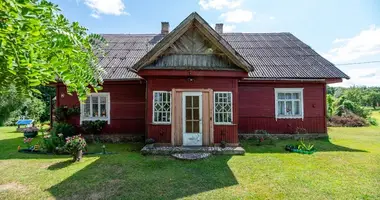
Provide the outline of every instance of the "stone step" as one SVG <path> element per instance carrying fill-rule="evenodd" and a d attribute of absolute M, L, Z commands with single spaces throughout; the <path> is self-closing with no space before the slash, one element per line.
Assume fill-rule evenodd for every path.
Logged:
<path fill-rule="evenodd" d="M 212 153 L 175 153 L 177 154 L 173 154 L 171 155 L 177 159 L 184 160 L 196 160 L 208 158 L 211 154 Z"/>

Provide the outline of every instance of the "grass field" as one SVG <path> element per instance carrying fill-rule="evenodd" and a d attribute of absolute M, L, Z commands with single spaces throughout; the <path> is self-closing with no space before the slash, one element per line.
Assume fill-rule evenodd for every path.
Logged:
<path fill-rule="evenodd" d="M 169 157 L 152 156 L 144 157 L 139 152 L 142 144 L 107 144 L 108 151 L 118 152 L 118 154 L 97 156 L 85 156 L 82 162 L 71 164 L 69 156 L 39 155 L 17 153 L 17 146 L 22 144 L 22 134 L 14 132 L 14 127 L 2 127 L 0 131 L 0 199 L 138 199 L 244 199 L 380 199 L 380 127 L 352 128 L 329 128 L 330 140 L 312 140 L 318 150 L 314 155 L 305 155 L 288 153 L 283 150 L 284 145 L 294 141 L 281 141 L 275 146 L 257 146 L 252 142 L 246 141 L 242 143 L 247 151 L 246 156 L 214 156 L 205 160 L 190 162 L 175 160 Z M 92 149 L 99 147 L 92 145 Z"/>

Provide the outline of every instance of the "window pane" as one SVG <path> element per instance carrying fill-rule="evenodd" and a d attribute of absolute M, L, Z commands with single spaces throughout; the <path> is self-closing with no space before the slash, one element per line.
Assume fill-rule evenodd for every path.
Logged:
<path fill-rule="evenodd" d="M 285 99 L 285 94 L 283 93 L 278 93 L 278 99 Z"/>
<path fill-rule="evenodd" d="M 216 92 L 214 96 L 217 98 L 215 98 L 214 107 L 215 111 L 214 116 L 215 122 L 220 123 L 231 123 L 232 121 L 232 117 L 231 119 L 232 113 L 232 95 L 233 94 L 224 92 L 225 93 L 218 93 Z"/>
<path fill-rule="evenodd" d="M 285 113 L 285 102 L 283 101 L 279 101 L 278 104 L 278 115 L 284 115 Z"/>
<path fill-rule="evenodd" d="M 105 97 L 100 97 L 100 103 L 102 104 L 106 104 L 107 100 L 107 98 Z"/>
<path fill-rule="evenodd" d="M 171 106 L 170 101 L 171 95 L 170 97 L 170 92 L 154 92 L 154 100 L 153 113 L 154 111 L 153 120 L 155 122 L 170 122 L 171 116 L 170 111 L 171 113 Z"/>
<path fill-rule="evenodd" d="M 186 121 L 186 131 L 184 132 L 188 133 L 192 133 L 193 132 L 192 129 L 192 121 Z"/>
<path fill-rule="evenodd" d="M 99 112 L 98 108 L 99 104 L 98 103 L 98 98 L 99 100 L 98 96 L 94 96 L 96 97 L 92 97 L 92 113 L 93 111 L 92 116 L 95 117 L 99 117 Z"/>
<path fill-rule="evenodd" d="M 198 108 L 199 106 L 199 96 L 193 96 L 193 106 L 194 108 Z"/>
<path fill-rule="evenodd" d="M 200 129 L 199 125 L 199 121 L 195 121 L 194 123 L 193 121 L 193 132 L 195 133 L 199 133 L 199 127 Z"/>
<path fill-rule="evenodd" d="M 193 109 L 193 119 L 195 120 L 199 120 L 199 109 Z"/>
<path fill-rule="evenodd" d="M 192 106 L 192 97 L 190 96 L 186 96 L 185 100 L 186 102 L 186 108 L 191 108 Z"/>
<path fill-rule="evenodd" d="M 293 93 L 292 99 L 299 99 L 299 93 Z"/>
<path fill-rule="evenodd" d="M 290 93 L 286 93 L 285 95 L 285 99 L 291 99 L 292 98 L 292 94 Z"/>
<path fill-rule="evenodd" d="M 292 101 L 286 101 L 286 115 L 292 115 Z"/>
<path fill-rule="evenodd" d="M 107 117 L 107 115 L 106 104 L 100 104 L 101 117 Z"/>
<path fill-rule="evenodd" d="M 184 120 L 191 120 L 192 119 L 192 115 L 191 111 L 192 113 L 191 107 L 190 109 L 186 109 L 186 119 Z"/>
<path fill-rule="evenodd" d="M 301 110 L 300 106 L 300 102 L 299 101 L 295 101 L 294 104 L 295 104 L 294 107 L 295 111 L 294 112 L 295 115 L 300 115 L 300 108 Z"/>
<path fill-rule="evenodd" d="M 90 102 L 90 97 L 86 99 L 84 106 L 84 117 L 90 117 L 91 116 L 90 111 L 90 105 L 91 107 Z"/>

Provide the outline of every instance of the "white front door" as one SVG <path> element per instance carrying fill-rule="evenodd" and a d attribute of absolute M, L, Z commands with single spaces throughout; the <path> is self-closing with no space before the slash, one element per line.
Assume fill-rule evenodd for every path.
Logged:
<path fill-rule="evenodd" d="M 186 146 L 201 146 L 202 144 L 202 92 L 183 92 L 182 100 L 183 104 L 182 109 L 183 107 L 182 116 L 183 114 L 182 120 L 183 118 L 183 145 Z"/>

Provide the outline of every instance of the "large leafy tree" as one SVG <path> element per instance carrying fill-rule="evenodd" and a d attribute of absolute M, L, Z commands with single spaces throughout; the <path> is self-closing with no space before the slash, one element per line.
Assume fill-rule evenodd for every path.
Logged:
<path fill-rule="evenodd" d="M 18 92 L 40 92 L 34 87 L 60 81 L 66 85 L 69 93 L 76 92 L 81 100 L 84 100 L 92 88 L 96 91 L 100 89 L 102 81 L 101 77 L 102 69 L 98 64 L 97 60 L 97 56 L 100 52 L 100 47 L 104 44 L 104 40 L 101 36 L 93 34 L 88 34 L 87 29 L 81 26 L 76 22 L 70 23 L 60 12 L 59 8 L 52 3 L 45 0 L 1 0 L 0 7 L 0 93 L 4 93 L 8 91 L 10 85 L 15 85 Z"/>

